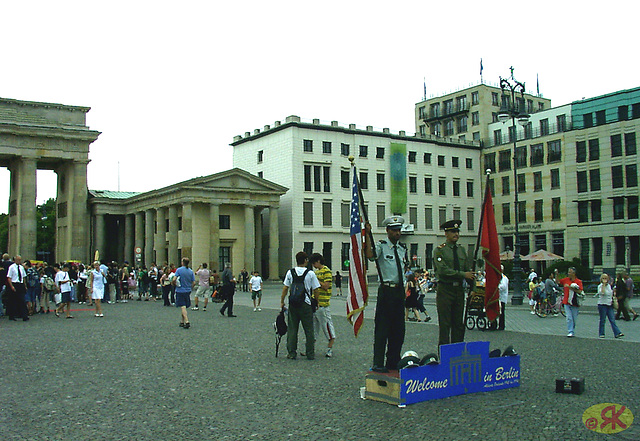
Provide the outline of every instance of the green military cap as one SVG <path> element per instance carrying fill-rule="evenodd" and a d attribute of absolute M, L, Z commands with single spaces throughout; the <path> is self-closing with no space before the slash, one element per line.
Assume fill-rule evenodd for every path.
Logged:
<path fill-rule="evenodd" d="M 462 223 L 462 221 L 458 219 L 453 219 L 455 220 L 450 220 L 442 224 L 440 227 L 442 230 L 447 231 L 459 230 Z"/>
<path fill-rule="evenodd" d="M 405 221 L 403 217 L 401 216 L 396 215 L 386 218 L 383 222 L 383 226 L 390 229 L 401 229 Z"/>

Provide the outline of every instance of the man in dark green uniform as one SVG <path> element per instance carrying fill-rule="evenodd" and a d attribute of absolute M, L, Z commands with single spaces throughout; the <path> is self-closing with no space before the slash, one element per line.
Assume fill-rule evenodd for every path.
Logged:
<path fill-rule="evenodd" d="M 392 216 L 385 219 L 383 223 L 387 232 L 387 239 L 380 240 L 373 248 L 369 240 L 370 236 L 371 226 L 368 222 L 365 224 L 366 238 L 364 245 L 365 256 L 372 261 L 376 261 L 379 271 L 380 283 L 378 293 L 374 323 L 374 353 L 372 371 L 379 372 L 386 372 L 397 369 L 405 333 L 404 308 L 405 299 L 404 282 L 404 272 L 407 261 L 407 247 L 399 241 L 404 220 L 401 216 Z"/>
<path fill-rule="evenodd" d="M 463 281 L 467 278 L 471 283 L 475 277 L 471 269 L 471 264 L 463 247 L 458 244 L 461 221 L 456 219 L 445 222 L 441 227 L 445 232 L 446 242 L 438 246 L 434 253 L 434 262 L 436 274 L 438 281 L 436 298 L 439 326 L 439 345 L 461 342 L 464 340 L 464 313 L 465 303 Z"/>

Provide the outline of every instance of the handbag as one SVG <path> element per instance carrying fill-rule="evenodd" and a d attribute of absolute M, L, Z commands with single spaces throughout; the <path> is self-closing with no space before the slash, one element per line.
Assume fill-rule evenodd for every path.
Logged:
<path fill-rule="evenodd" d="M 619 304 L 618 300 L 616 296 L 612 296 L 612 302 L 611 306 L 616 310 L 620 309 L 619 308 Z"/>

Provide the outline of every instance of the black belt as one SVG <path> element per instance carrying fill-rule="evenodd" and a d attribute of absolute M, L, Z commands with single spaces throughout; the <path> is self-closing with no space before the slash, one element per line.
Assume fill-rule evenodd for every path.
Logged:
<path fill-rule="evenodd" d="M 438 281 L 439 284 L 441 284 L 455 287 L 462 286 L 462 283 L 460 282 L 452 282 L 442 281 Z"/>
<path fill-rule="evenodd" d="M 401 284 L 392 282 L 382 282 L 382 285 L 387 287 L 394 288 L 402 286 Z"/>

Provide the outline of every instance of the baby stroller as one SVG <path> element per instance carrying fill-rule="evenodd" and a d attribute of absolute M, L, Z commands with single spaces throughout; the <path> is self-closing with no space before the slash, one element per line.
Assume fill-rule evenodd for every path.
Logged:
<path fill-rule="evenodd" d="M 485 295 L 485 288 L 482 286 L 477 286 L 472 290 L 470 291 L 467 297 L 464 320 L 466 328 L 470 330 L 474 329 L 477 326 L 481 330 L 485 330 L 487 327 L 487 322 L 484 305 Z"/>

